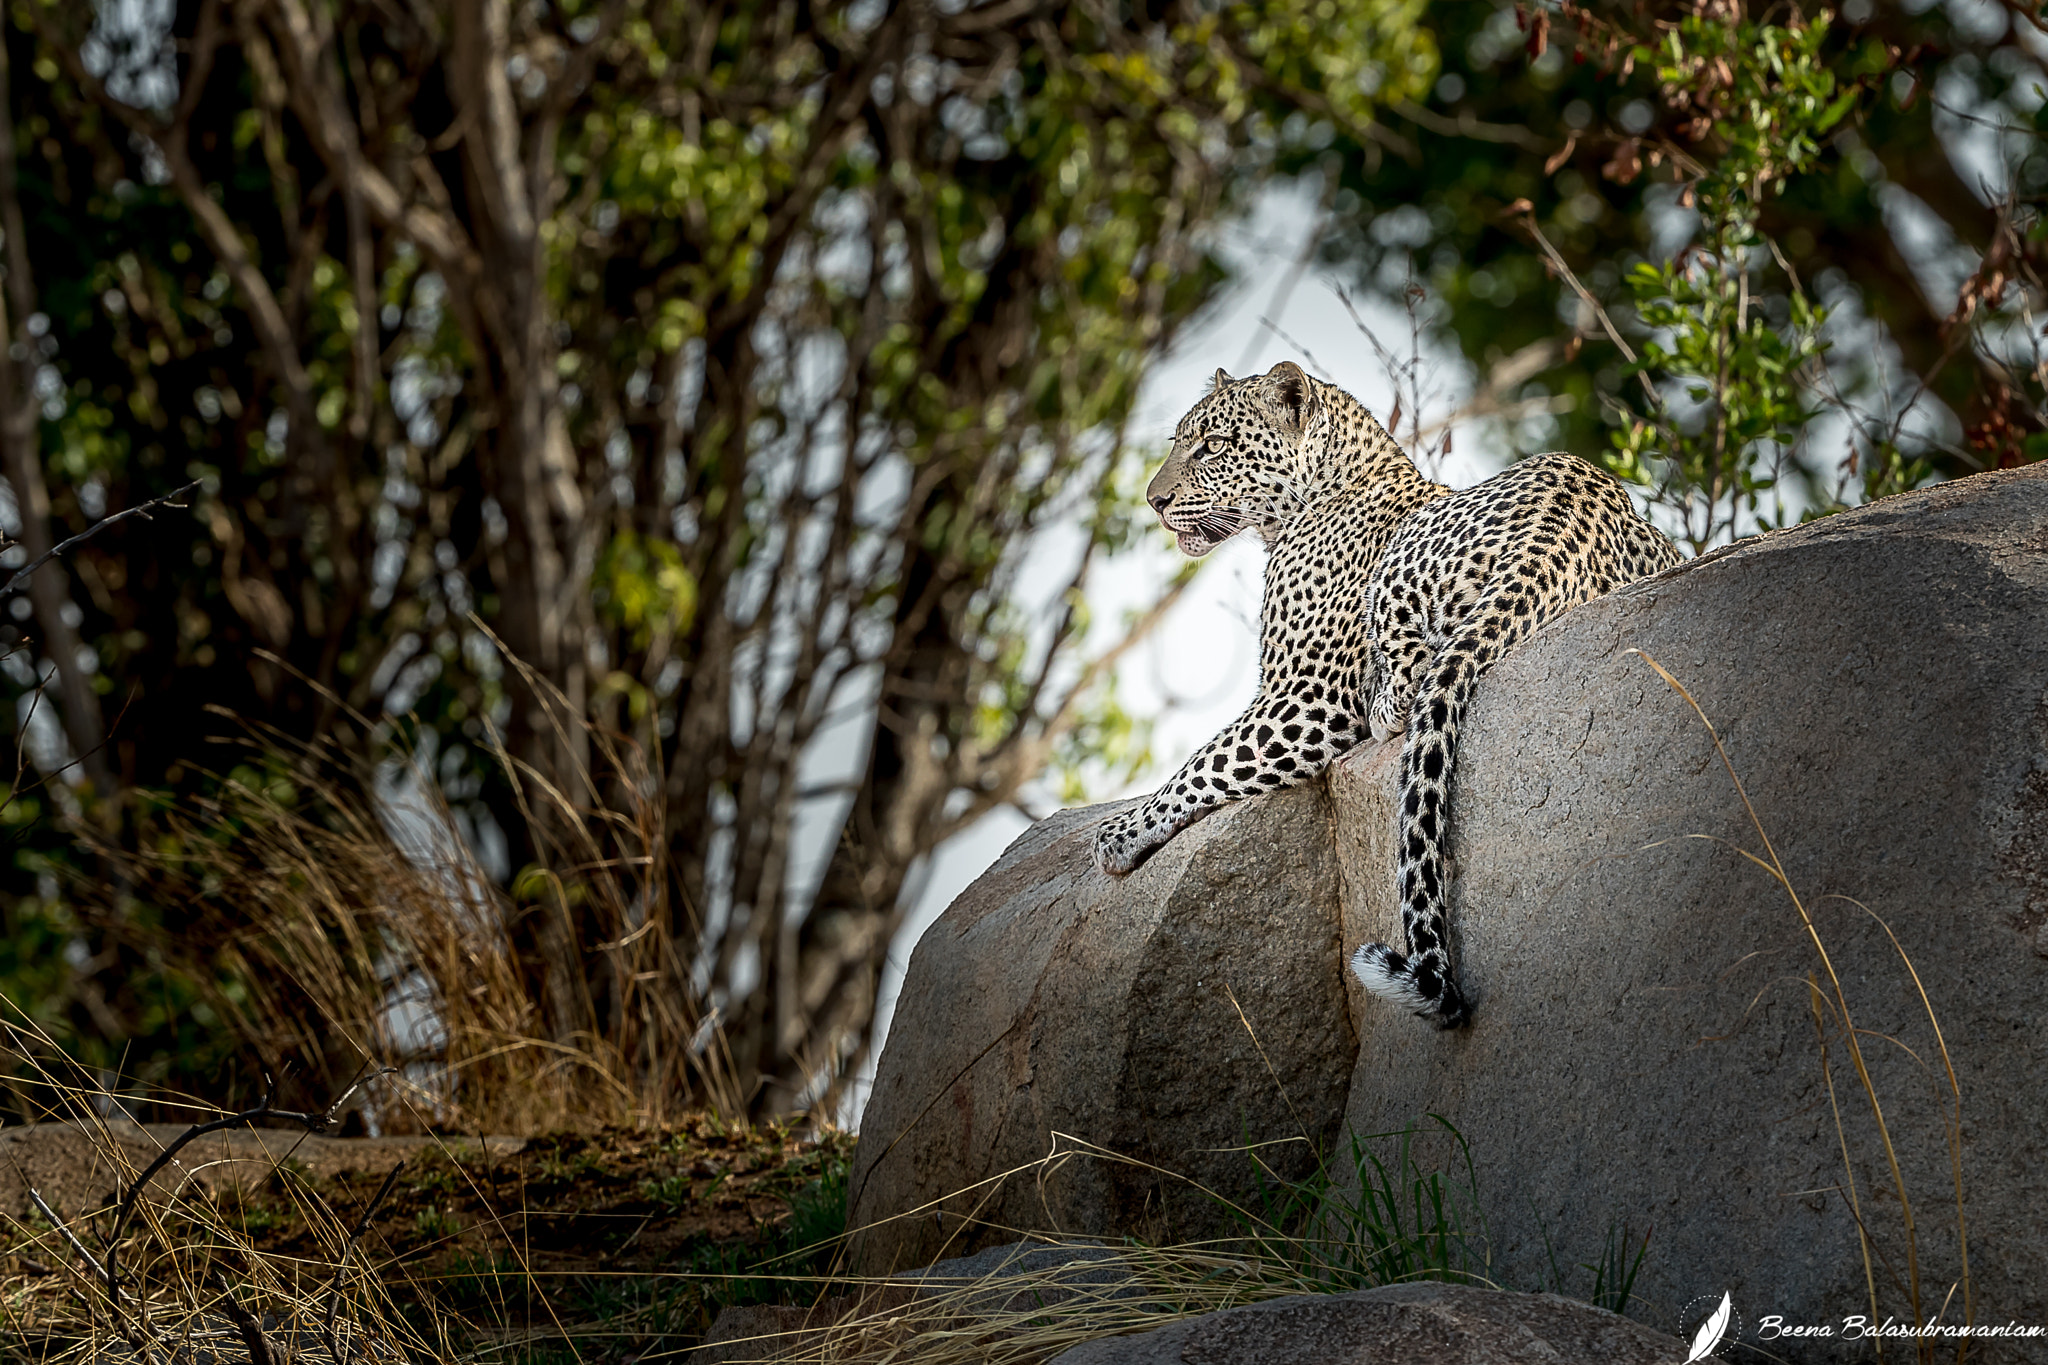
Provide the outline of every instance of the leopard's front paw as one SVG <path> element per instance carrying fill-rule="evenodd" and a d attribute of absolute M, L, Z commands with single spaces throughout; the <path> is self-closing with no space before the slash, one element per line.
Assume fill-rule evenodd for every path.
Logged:
<path fill-rule="evenodd" d="M 1407 723 L 1406 707 L 1397 702 L 1388 691 L 1382 690 L 1374 699 L 1369 718 L 1370 730 L 1374 741 L 1382 743 L 1403 733 Z"/>
<path fill-rule="evenodd" d="M 1108 875 L 1119 877 L 1129 874 L 1156 848 L 1165 842 L 1172 831 L 1162 833 L 1147 825 L 1139 810 L 1133 809 L 1111 817 L 1098 830 L 1095 846 L 1095 857 L 1098 867 Z"/>

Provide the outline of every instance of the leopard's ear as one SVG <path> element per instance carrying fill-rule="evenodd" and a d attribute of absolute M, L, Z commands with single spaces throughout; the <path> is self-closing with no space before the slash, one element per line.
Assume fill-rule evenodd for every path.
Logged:
<path fill-rule="evenodd" d="M 1291 434 L 1298 437 L 1304 433 L 1315 411 L 1317 396 L 1311 381 L 1299 365 L 1291 361 L 1282 361 L 1267 373 L 1267 397 L 1283 427 Z"/>
<path fill-rule="evenodd" d="M 1214 393 L 1235 382 L 1220 366 L 1213 379 L 1211 392 Z"/>

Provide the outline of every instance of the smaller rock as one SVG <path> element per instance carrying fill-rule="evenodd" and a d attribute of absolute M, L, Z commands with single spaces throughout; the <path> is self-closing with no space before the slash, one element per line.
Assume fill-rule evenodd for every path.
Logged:
<path fill-rule="evenodd" d="M 1686 1356 L 1685 1344 L 1615 1314 L 1554 1295 L 1517 1293 L 1437 1283 L 1415 1283 L 1335 1294 L 1288 1297 L 1189 1319 L 1150 1332 L 1087 1343 L 1060 1354 L 1050 1365 L 1416 1365 L 1558 1365 L 1672 1365 Z"/>
<path fill-rule="evenodd" d="M 792 1359 L 807 1342 L 848 1314 L 855 1301 L 851 1296 L 834 1296 L 811 1308 L 783 1305 L 730 1306 L 721 1310 L 703 1341 L 686 1356 L 687 1365 L 748 1365 Z"/>

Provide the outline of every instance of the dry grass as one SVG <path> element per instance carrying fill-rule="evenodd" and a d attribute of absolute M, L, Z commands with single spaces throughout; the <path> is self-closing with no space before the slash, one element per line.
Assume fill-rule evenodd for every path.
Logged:
<path fill-rule="evenodd" d="M 963 1233 L 1035 1244 L 1028 1260 L 970 1275 L 859 1276 L 845 1272 L 839 1258 L 825 1275 L 787 1277 L 805 1304 L 759 1312 L 746 1335 L 724 1343 L 728 1348 L 795 1365 L 1035 1365 L 1085 1342 L 1149 1330 L 1180 1320 L 1277 1298 L 1429 1279 L 1485 1285 L 1483 1236 L 1464 1222 L 1476 1212 L 1466 1196 L 1451 1197 L 1441 1173 L 1416 1168 L 1405 1134 L 1389 1134 L 1401 1144 L 1391 1164 L 1356 1149 L 1361 1195 L 1347 1199 L 1330 1178 L 1274 1189 L 1255 1208 L 1202 1189 L 1238 1227 L 1230 1237 L 1171 1246 L 1114 1245 L 1026 1228 L 1002 1227 L 968 1218 L 954 1225 Z M 1192 1185 L 1183 1175 L 1056 1133 L 1051 1153 L 973 1186 L 985 1204 L 1009 1181 L 1042 1181 L 1070 1162 L 1092 1161 L 1134 1166 L 1157 1178 Z M 895 1216 L 905 1220 L 927 1219 L 943 1200 Z"/>
<path fill-rule="evenodd" d="M 293 1131 L 324 1126 L 328 1112 L 226 1115 L 192 1102 L 190 1129 L 140 1128 L 118 1117 L 113 1097 L 55 1055 L 33 1029 L 13 1028 L 0 1049 L 24 1073 L 15 1084 L 62 1133 L 36 1133 L 90 1144 L 92 1169 L 44 1192 L 17 1166 L 36 1213 L 0 1217 L 0 1359 L 58 1363 L 131 1359 L 173 1365 L 295 1360 L 314 1365 L 387 1361 L 604 1361 L 674 1357 L 700 1337 L 724 1302 L 809 1300 L 843 1216 L 848 1137 L 803 1141 L 782 1127 L 728 1125 L 707 1117 L 668 1131 L 636 1129 L 507 1145 L 404 1138 L 414 1154 L 389 1172 L 313 1170 L 294 1159 Z M 230 1158 L 205 1128 L 261 1123 L 269 1159 Z M 29 1151 L 17 1128 L 0 1161 Z M 821 1236 L 827 1247 L 813 1263 L 804 1244 Z"/>
<path fill-rule="evenodd" d="M 579 803 L 494 747 L 497 766 L 536 841 L 535 861 L 508 892 L 484 870 L 458 817 L 419 755 L 402 752 L 377 772 L 356 756 L 367 746 L 297 745 L 273 733 L 249 736 L 243 761 L 220 777 L 211 796 L 159 809 L 141 851 L 99 850 L 156 904 L 184 906 L 180 929 L 139 946 L 185 968 L 255 1058 L 296 1061 L 336 1090 L 360 1071 L 378 1072 L 361 1097 L 376 1130 L 529 1133 L 630 1123 L 661 1124 L 708 1102 L 728 1114 L 746 1111 L 709 1010 L 694 985 L 686 945 L 696 940 L 693 912 L 675 903 L 659 783 L 634 745 L 583 726 L 575 737 L 604 779 L 605 800 Z M 117 906 L 103 920 L 119 935 L 138 921 Z M 556 697 L 559 721 L 574 719 Z"/>
<path fill-rule="evenodd" d="M 66 1211 L 32 1187 L 30 1214 L 2 1213 L 11 1258 L 34 1278 L 0 1297 L 4 1329 L 32 1359 L 51 1362 L 135 1360 L 163 1365 L 196 1365 L 212 1359 L 265 1359 L 254 1339 L 309 1365 L 396 1361 L 429 1357 L 429 1349 L 392 1308 L 378 1277 L 366 1268 L 358 1243 L 364 1219 L 337 1211 L 280 1167 L 278 1185 L 296 1204 L 315 1253 L 285 1256 L 264 1250 L 210 1189 L 200 1148 L 168 1148 L 142 1166 L 115 1127 L 124 1123 L 107 1093 L 31 1025 L 7 1020 L 1 1052 L 17 1065 L 16 1095 L 38 1102 L 44 1119 L 74 1123 L 90 1137 L 107 1196 Z M 266 1112 L 232 1120 L 191 1101 L 195 1129 L 298 1120 L 309 1130 L 323 1125 L 327 1115 Z"/>
<path fill-rule="evenodd" d="M 706 1328 L 721 1303 L 778 1303 L 759 1344 L 795 1361 L 1043 1362 L 1072 1345 L 1270 1298 L 1424 1277 L 1486 1282 L 1458 1269 L 1471 1247 L 1436 1177 L 1413 1168 L 1405 1145 L 1364 1201 L 1324 1200 L 1329 1188 L 1286 1187 L 1256 1207 L 1226 1205 L 1241 1231 L 1208 1244 L 1113 1249 L 1042 1236 L 1054 1257 L 1023 1271 L 917 1284 L 845 1274 L 843 1237 L 811 1242 L 794 1220 L 769 1241 L 669 1244 L 635 1264 L 623 1254 L 654 1217 L 691 1217 L 680 1208 L 648 1207 L 648 1165 L 612 1169 L 617 1147 L 570 1143 L 527 1151 L 527 1171 L 444 1150 L 378 1185 L 319 1183 L 281 1163 L 264 1207 L 206 1190 L 203 1165 L 186 1155 L 164 1166 L 169 1179 L 147 1182 L 118 1241 L 123 1289 L 110 1294 L 103 1269 L 115 1214 L 107 1207 L 72 1211 L 63 1231 L 28 1219 L 12 1226 L 8 1253 L 60 1272 L 7 1299 L 8 1328 L 41 1361 L 144 1358 L 172 1365 L 264 1359 L 248 1344 L 254 1331 L 272 1360 L 338 1361 L 601 1361 L 673 1357 Z M 639 1185 L 641 1200 L 613 1209 L 615 1230 L 593 1240 L 576 1271 L 538 1246 L 550 1208 L 537 1172 L 566 1185 Z M 88 1128 L 118 1181 L 114 1205 L 147 1175 L 100 1116 L 108 1097 L 76 1074 L 60 1082 L 53 1066 L 36 1073 L 53 1113 Z M 1132 1162 L 1064 1137 L 1051 1155 L 1006 1177 L 1034 1181 L 1073 1161 Z M 738 1169 L 777 1159 L 756 1129 L 723 1142 Z M 253 1231 L 279 1200 L 290 1204 L 291 1237 Z M 720 1145 L 708 1119 L 676 1166 L 702 1169 L 690 1154 Z M 820 1203 L 834 1217 L 843 1209 L 843 1186 L 824 1181 Z M 48 1041 L 18 1030 L 10 1040 L 19 1060 Z M 699 1217 L 711 1202 L 701 1185 L 686 1195 Z M 1386 1219 L 1397 1208 L 1434 1216 Z M 584 1204 L 577 1220 L 592 1223 L 597 1207 Z M 1030 1231 L 982 1228 L 1008 1239 Z"/>
<path fill-rule="evenodd" d="M 623 1128 L 659 1134 L 704 1103 L 743 1116 L 715 1017 L 702 1005 L 679 942 L 695 940 L 691 912 L 673 902 L 659 785 L 633 745 L 582 727 L 575 735 L 583 794 L 604 793 L 578 803 L 493 746 L 502 777 L 536 842 L 535 863 L 509 893 L 485 872 L 432 774 L 410 753 L 376 771 L 357 756 L 371 745 L 295 744 L 274 733 L 251 733 L 208 797 L 157 809 L 139 848 L 97 847 L 112 893 L 180 908 L 173 933 L 123 903 L 101 904 L 109 934 L 196 984 L 251 1057 L 298 1067 L 292 1092 L 341 1095 L 381 1133 L 534 1133 Z M 264 1229 L 251 1229 L 246 1201 L 222 1203 L 186 1153 L 155 1174 L 122 1115 L 127 1104 L 209 1125 L 227 1117 L 204 1098 L 144 1094 L 68 1062 L 56 1042 L 25 1020 L 7 1023 L 0 1051 L 19 1109 L 89 1133 L 104 1200 L 11 1221 L 9 1249 L 32 1268 L 21 1284 L 0 1284 L 7 1333 L 44 1359 L 231 1360 L 335 1360 L 456 1360 L 511 1332 L 504 1303 L 484 1293 L 470 1316 L 444 1307 L 507 1279 L 520 1282 L 521 1331 L 536 1320 L 557 1339 L 571 1335 L 515 1238 L 503 1235 L 465 1270 L 432 1261 L 396 1264 L 370 1217 L 383 1193 L 318 1187 L 285 1164 L 267 1182 L 287 1207 L 262 1209 Z M 486 1206 L 487 1233 L 508 1211 L 451 1150 L 448 1173 Z M 106 1273 L 109 1236 L 118 1240 L 119 1279 Z M 551 697 L 559 724 L 576 723 L 560 697 Z M 287 1246 L 266 1231 L 276 1221 L 291 1227 Z M 242 1120 L 273 1127 L 280 1116 L 264 1112 Z M 406 809 L 393 817 L 393 772 Z M 305 1114 L 309 1129 L 341 1115 Z M 368 1273 L 373 1259 L 398 1278 Z"/>
<path fill-rule="evenodd" d="M 1414 1130 L 1355 1139 L 1341 1168 L 1324 1163 L 1307 1180 L 1287 1182 L 1274 1175 L 1263 1146 L 1243 1150 L 1260 1175 L 1249 1200 L 1233 1200 L 1171 1170 L 1056 1131 L 1047 1155 L 884 1221 L 920 1221 L 946 1206 L 955 1238 L 1034 1243 L 1030 1259 L 974 1275 L 862 1277 L 839 1270 L 815 1282 L 813 1306 L 762 1315 L 751 1341 L 765 1357 L 807 1365 L 918 1362 L 922 1365 L 1030 1365 L 1089 1341 L 1155 1329 L 1179 1320 L 1278 1298 L 1427 1280 L 1492 1287 L 1486 1233 L 1468 1158 L 1447 1172 L 1418 1164 Z M 1012 1182 L 1041 1184 L 1078 1161 L 1132 1167 L 1151 1179 L 1188 1187 L 1218 1208 L 1233 1231 L 1210 1240 L 1158 1247 L 1071 1237 L 1039 1228 L 998 1226 L 980 1216 Z M 1437 1118 L 1432 1124 L 1463 1154 L 1455 1129 Z M 961 1194 L 976 1199 L 966 1215 L 957 1217 Z"/>
<path fill-rule="evenodd" d="M 828 1285 L 829 1295 L 809 1312 L 785 1312 L 755 1333 L 728 1344 L 748 1343 L 760 1356 L 795 1365 L 882 1365 L 886 1362 L 918 1362 L 922 1365 L 1036 1365 L 1086 1342 L 1159 1328 L 1177 1320 L 1314 1290 L 1262 1272 L 1262 1264 L 1219 1247 L 1118 1248 L 1112 1261 L 1100 1260 L 1101 1247 L 1087 1241 L 1044 1241 L 1046 1259 L 1027 1269 L 958 1279 L 926 1279 L 913 1288 L 900 1281 L 840 1279 Z"/>

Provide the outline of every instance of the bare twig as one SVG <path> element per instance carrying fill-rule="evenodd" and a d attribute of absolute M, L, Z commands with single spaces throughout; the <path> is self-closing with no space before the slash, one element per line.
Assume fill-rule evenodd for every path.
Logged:
<path fill-rule="evenodd" d="M 1440 136 L 1453 136 L 1497 144 L 1517 146 L 1532 152 L 1547 152 L 1550 144 L 1522 125 L 1485 123 L 1466 111 L 1449 118 L 1409 99 L 1400 99 L 1390 106 L 1391 111 Z"/>
<path fill-rule="evenodd" d="M 1468 416 L 1478 415 L 1481 398 L 1424 427 L 1424 412 L 1441 393 L 1439 384 L 1424 388 L 1422 345 L 1424 323 L 1418 305 L 1427 294 L 1411 274 L 1402 296 L 1410 327 L 1410 342 L 1406 360 L 1395 354 L 1378 336 L 1359 311 L 1349 291 L 1334 283 L 1331 287 L 1358 332 L 1366 339 L 1386 374 L 1394 395 L 1393 406 L 1384 423 L 1389 435 L 1400 443 L 1403 418 L 1407 417 L 1410 454 L 1431 478 L 1438 476 L 1442 460 L 1451 455 L 1451 429 Z M 1526 353 L 1527 348 L 1504 364 L 1511 366 Z M 1529 375 L 1524 374 L 1512 381 L 1518 383 Z M 1500 407 L 1496 401 L 1487 411 Z"/>
<path fill-rule="evenodd" d="M 173 501 L 200 487 L 201 481 L 196 480 L 169 493 L 102 519 L 87 529 L 56 545 L 14 573 L 0 589 L 0 600 L 21 589 L 44 564 L 89 540 L 116 523 L 138 516 L 148 519 L 151 510 L 164 506 L 182 508 L 190 505 Z"/>
<path fill-rule="evenodd" d="M 107 1239 L 106 1259 L 103 1274 L 111 1298 L 119 1294 L 116 1262 L 119 1240 L 141 1194 L 155 1175 L 176 1158 L 177 1154 L 197 1139 L 210 1133 L 252 1125 L 259 1119 L 275 1119 L 304 1125 L 309 1132 L 321 1132 L 328 1124 L 329 1113 L 307 1113 L 280 1110 L 275 1107 L 276 1081 L 268 1081 L 264 1100 L 257 1106 L 210 1122 L 193 1125 L 167 1145 L 136 1179 L 117 1205 L 111 1232 Z"/>
<path fill-rule="evenodd" d="M 1301 355 L 1316 372 L 1332 382 L 1331 373 L 1305 344 L 1292 336 L 1282 328 L 1271 318 L 1263 316 L 1259 319 L 1261 327 L 1270 332 Z"/>
<path fill-rule="evenodd" d="M 272 1365 L 272 1358 L 266 1338 L 256 1317 L 234 1297 L 224 1279 L 216 1275 L 216 1285 L 220 1293 L 223 1310 L 236 1327 L 248 1352 L 251 1365 Z"/>
<path fill-rule="evenodd" d="M 1537 244 L 1552 268 L 1591 310 L 1611 341 L 1631 365 L 1639 360 L 1636 352 L 1623 337 L 1603 306 L 1579 279 L 1536 222 L 1533 206 L 1528 200 L 1519 200 L 1508 210 L 1520 218 L 1522 224 Z M 1653 404 L 1657 401 L 1658 395 L 1647 374 L 1639 372 L 1638 376 Z"/>
<path fill-rule="evenodd" d="M 123 1310 L 120 1291 L 99 1261 L 36 1189 L 30 1187 L 28 1194 L 35 1207 L 80 1258 L 96 1279 L 104 1281 L 108 1287 L 109 1307 L 117 1330 L 132 1336 L 143 1337 L 149 1335 L 146 1326 L 139 1329 L 131 1326 L 127 1315 Z M 110 1246 L 108 1266 L 112 1258 Z"/>
<path fill-rule="evenodd" d="M 105 1279 L 105 1273 L 99 1261 L 48 1204 L 38 1190 L 30 1188 L 27 1194 L 38 1211 L 52 1226 L 86 1264 L 96 1278 Z"/>
<path fill-rule="evenodd" d="M 358 1242 L 369 1226 L 377 1209 L 390 1192 L 407 1163 L 402 1159 L 387 1175 L 345 1241 L 338 1258 L 336 1270 L 328 1289 L 328 1300 L 322 1326 L 323 1336 L 336 1365 L 343 1365 L 344 1354 L 336 1338 L 335 1325 L 342 1294 L 350 1266 L 350 1258 Z"/>

